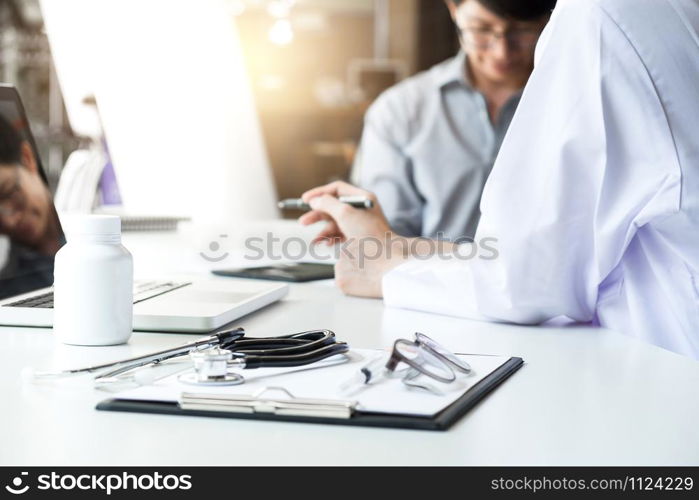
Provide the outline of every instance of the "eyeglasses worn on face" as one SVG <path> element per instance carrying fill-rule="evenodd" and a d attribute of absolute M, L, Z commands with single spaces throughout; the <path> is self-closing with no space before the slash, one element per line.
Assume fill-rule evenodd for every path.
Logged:
<path fill-rule="evenodd" d="M 519 50 L 533 48 L 537 43 L 542 30 L 532 28 L 530 29 L 516 29 L 504 32 L 499 32 L 489 28 L 473 27 L 469 27 L 461 28 L 457 27 L 460 36 L 467 46 L 471 46 L 480 50 L 488 50 L 495 46 L 496 42 L 501 38 L 505 40 L 509 47 Z"/>
<path fill-rule="evenodd" d="M 17 211 L 17 207 L 21 202 L 21 178 L 19 170 L 20 167 L 15 167 L 15 176 L 14 181 L 9 189 L 0 192 L 0 217 L 8 217 L 13 215 Z"/>

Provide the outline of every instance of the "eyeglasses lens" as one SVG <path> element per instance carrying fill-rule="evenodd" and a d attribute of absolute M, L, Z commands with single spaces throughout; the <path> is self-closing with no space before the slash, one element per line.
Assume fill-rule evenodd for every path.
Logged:
<path fill-rule="evenodd" d="M 412 342 L 399 340 L 394 344 L 394 348 L 399 355 L 414 368 L 427 375 L 441 381 L 450 382 L 455 379 L 454 373 L 448 365 L 442 360 L 418 344 Z"/>
<path fill-rule="evenodd" d="M 461 359 L 443 346 L 426 335 L 419 333 L 415 333 L 416 341 L 423 344 L 437 353 L 449 361 L 455 368 L 464 373 L 469 373 L 471 369 L 470 365 Z"/>

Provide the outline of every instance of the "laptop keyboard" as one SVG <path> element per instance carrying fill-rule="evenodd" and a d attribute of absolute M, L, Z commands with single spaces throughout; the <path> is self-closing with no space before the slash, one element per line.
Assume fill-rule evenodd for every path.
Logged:
<path fill-rule="evenodd" d="M 4 306 L 6 307 L 18 307 L 41 308 L 53 308 L 53 292 L 49 292 L 44 294 L 34 296 L 11 303 Z"/>
<path fill-rule="evenodd" d="M 133 303 L 135 304 L 149 299 L 175 290 L 190 285 L 190 282 L 167 282 L 150 281 L 146 282 L 135 282 L 133 292 Z M 11 303 L 5 305 L 5 307 L 44 308 L 53 308 L 54 302 L 54 296 L 53 291 L 34 296 Z"/>

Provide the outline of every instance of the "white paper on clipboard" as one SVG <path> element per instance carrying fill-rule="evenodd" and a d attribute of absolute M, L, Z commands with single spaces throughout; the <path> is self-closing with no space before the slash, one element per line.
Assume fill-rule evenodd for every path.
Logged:
<path fill-rule="evenodd" d="M 360 349 L 353 349 L 346 355 L 349 360 L 339 365 L 327 360 L 301 368 L 264 368 L 239 371 L 245 378 L 245 383 L 234 386 L 211 387 L 186 384 L 178 381 L 178 375 L 169 376 L 150 385 L 128 390 L 118 393 L 113 397 L 118 400 L 177 402 L 183 392 L 203 394 L 236 395 L 252 395 L 268 387 L 282 387 L 297 398 L 357 401 L 356 409 L 365 412 L 427 417 L 435 415 L 454 402 L 471 388 L 510 359 L 506 356 L 470 355 L 459 355 L 471 365 L 473 371 L 467 375 L 459 375 L 456 381 L 450 384 L 428 381 L 439 388 L 441 395 L 419 389 L 409 388 L 400 379 L 384 379 L 368 385 L 357 386 L 358 390 L 343 391 L 340 386 L 355 375 L 363 366 L 381 354 L 388 355 L 385 351 Z"/>

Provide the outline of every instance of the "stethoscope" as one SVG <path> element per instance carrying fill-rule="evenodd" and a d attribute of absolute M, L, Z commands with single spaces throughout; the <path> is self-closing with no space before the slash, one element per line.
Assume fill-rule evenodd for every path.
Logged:
<path fill-rule="evenodd" d="M 245 379 L 241 374 L 229 371 L 232 368 L 243 369 L 293 367 L 308 365 L 348 351 L 350 347 L 345 343 L 336 341 L 334 333 L 328 330 L 317 330 L 280 337 L 268 338 L 251 338 L 238 340 L 235 344 L 227 349 L 218 348 L 189 353 L 194 365 L 194 371 L 180 375 L 177 379 L 182 383 L 205 386 L 222 386 L 243 384 Z"/>
<path fill-rule="evenodd" d="M 232 367 L 247 369 L 266 367 L 293 367 L 311 364 L 329 357 L 347 352 L 350 348 L 346 343 L 337 341 L 333 332 L 329 330 L 314 330 L 283 336 L 263 338 L 246 338 L 244 328 L 236 328 L 214 334 L 180 346 L 124 360 L 82 368 L 50 372 L 36 372 L 27 369 L 23 376 L 35 380 L 48 380 L 80 375 L 92 375 L 96 384 L 104 384 L 122 381 L 121 375 L 136 369 L 159 364 L 166 360 L 189 355 L 194 363 L 194 379 L 183 376 L 183 381 L 200 385 L 240 384 L 245 380 L 241 375 L 228 373 L 227 370 Z"/>

